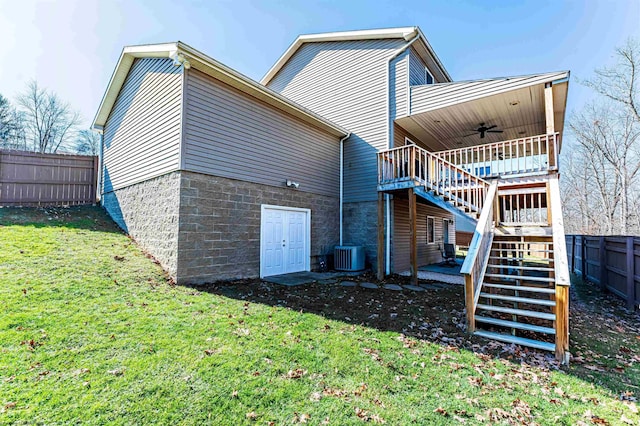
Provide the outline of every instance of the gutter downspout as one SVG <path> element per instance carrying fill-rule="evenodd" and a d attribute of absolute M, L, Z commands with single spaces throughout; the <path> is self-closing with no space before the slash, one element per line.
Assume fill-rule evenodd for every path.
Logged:
<path fill-rule="evenodd" d="M 390 66 L 392 61 L 406 50 L 416 41 L 421 37 L 420 33 L 416 27 L 414 30 L 417 34 L 406 44 L 394 52 L 387 60 L 386 75 L 387 96 L 386 99 L 386 123 L 387 149 L 391 149 L 393 144 L 393 139 L 391 136 L 390 113 Z M 390 234 L 391 224 L 391 220 L 390 216 L 391 210 L 391 198 L 389 194 L 385 194 L 385 210 L 386 219 L 385 228 L 386 232 L 385 247 L 385 268 L 386 274 L 390 274 L 390 258 L 391 238 Z"/>
<path fill-rule="evenodd" d="M 104 201 L 102 197 L 102 193 L 101 191 L 103 187 L 103 167 L 104 145 L 104 128 L 100 127 L 100 128 L 94 126 L 93 131 L 97 132 L 100 136 L 99 162 L 98 180 L 96 184 L 97 185 L 96 192 L 96 196 L 100 198 L 100 205 L 104 207 Z"/>
<path fill-rule="evenodd" d="M 340 139 L 340 159 L 339 186 L 340 184 L 339 191 L 339 245 L 342 246 L 343 244 L 343 200 L 344 168 L 344 141 L 350 137 L 351 133 L 349 132 L 346 136 Z"/>

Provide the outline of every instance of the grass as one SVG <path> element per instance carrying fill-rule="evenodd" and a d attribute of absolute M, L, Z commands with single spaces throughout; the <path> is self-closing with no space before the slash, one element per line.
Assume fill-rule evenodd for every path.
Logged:
<path fill-rule="evenodd" d="M 249 281 L 195 288 L 171 285 L 160 268 L 95 207 L 66 209 L 0 209 L 0 304 L 0 423 L 11 424 L 289 424 L 298 423 L 346 425 L 367 422 L 393 424 L 519 424 L 640 424 L 634 399 L 638 396 L 640 343 L 637 314 L 625 313 L 614 301 L 583 289 L 575 294 L 579 310 L 572 314 L 572 343 L 581 354 L 569 368 L 557 368 L 546 354 L 467 337 L 461 330 L 463 294 L 458 286 L 421 293 L 364 290 L 329 284 L 287 288 Z M 593 318 L 603 322 L 593 328 Z"/>

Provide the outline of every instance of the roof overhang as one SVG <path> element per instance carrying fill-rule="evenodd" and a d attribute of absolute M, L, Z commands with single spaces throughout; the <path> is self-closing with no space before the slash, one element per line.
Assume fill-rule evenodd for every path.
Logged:
<path fill-rule="evenodd" d="M 279 94 L 195 49 L 181 42 L 134 46 L 129 46 L 124 48 L 113 73 L 92 124 L 92 128 L 99 131 L 103 129 L 133 63 L 138 58 L 177 58 L 179 54 L 194 68 L 239 90 L 325 131 L 340 138 L 346 136 L 350 133 L 340 126 L 301 106 Z M 175 65 L 181 65 L 177 61 Z"/>
<path fill-rule="evenodd" d="M 445 150 L 537 135 L 546 133 L 545 90 L 546 83 L 551 83 L 553 97 L 555 130 L 561 132 L 564 126 L 569 77 L 569 71 L 551 73 L 420 86 L 411 87 L 410 112 L 408 116 L 397 119 L 396 123 L 405 129 L 429 149 L 434 151 Z M 487 133 L 483 139 L 473 131 L 483 123 L 488 126 L 496 125 L 503 133 Z"/>
<path fill-rule="evenodd" d="M 417 52 L 428 62 L 433 62 L 441 75 L 441 80 L 448 81 L 452 80 L 420 29 L 414 26 L 412 27 L 405 27 L 384 29 L 364 30 L 301 35 L 296 38 L 296 39 L 265 75 L 261 80 L 262 85 L 267 85 L 304 43 L 364 40 L 389 39 L 402 39 L 408 42 L 417 36 L 419 36 L 421 40 L 422 51 Z"/>

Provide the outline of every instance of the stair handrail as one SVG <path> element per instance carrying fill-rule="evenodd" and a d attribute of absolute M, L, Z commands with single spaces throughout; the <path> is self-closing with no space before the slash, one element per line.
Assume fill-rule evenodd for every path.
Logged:
<path fill-rule="evenodd" d="M 495 202 L 497 199 L 497 192 L 498 182 L 494 181 L 490 185 L 485 198 L 483 207 L 466 257 L 460 271 L 465 276 L 465 302 L 467 314 L 467 325 L 469 333 L 475 331 L 475 312 L 479 297 L 481 287 L 488 264 L 493 237 L 492 229 L 494 224 Z"/>

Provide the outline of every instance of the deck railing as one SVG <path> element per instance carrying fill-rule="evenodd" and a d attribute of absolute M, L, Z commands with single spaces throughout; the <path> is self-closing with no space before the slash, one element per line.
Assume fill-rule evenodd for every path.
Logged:
<path fill-rule="evenodd" d="M 433 153 L 443 159 L 480 177 L 486 178 L 504 176 L 510 176 L 554 170 L 558 169 L 559 133 L 554 133 L 523 138 L 437 152 Z"/>
<path fill-rule="evenodd" d="M 482 284 L 487 266 L 490 252 L 493 240 L 493 234 L 492 229 L 494 225 L 495 216 L 495 208 L 494 206 L 497 195 L 497 182 L 492 182 L 487 193 L 485 204 L 479 219 L 466 257 L 460 272 L 465 276 L 465 300 L 468 331 L 473 333 L 475 325 L 475 309 L 477 305 L 480 293 L 480 288 Z"/>
<path fill-rule="evenodd" d="M 498 222 L 502 225 L 509 226 L 549 226 L 547 205 L 548 204 L 546 187 L 537 187 L 501 190 L 498 197 L 498 204 L 499 208 L 496 213 Z"/>
<path fill-rule="evenodd" d="M 481 211 L 489 184 L 488 182 L 449 162 L 415 145 L 408 145 L 378 152 L 378 185 L 390 185 L 409 182 L 414 186 L 424 186 L 426 190 L 431 190 L 440 195 L 455 206 L 467 211 L 477 213 Z"/>

